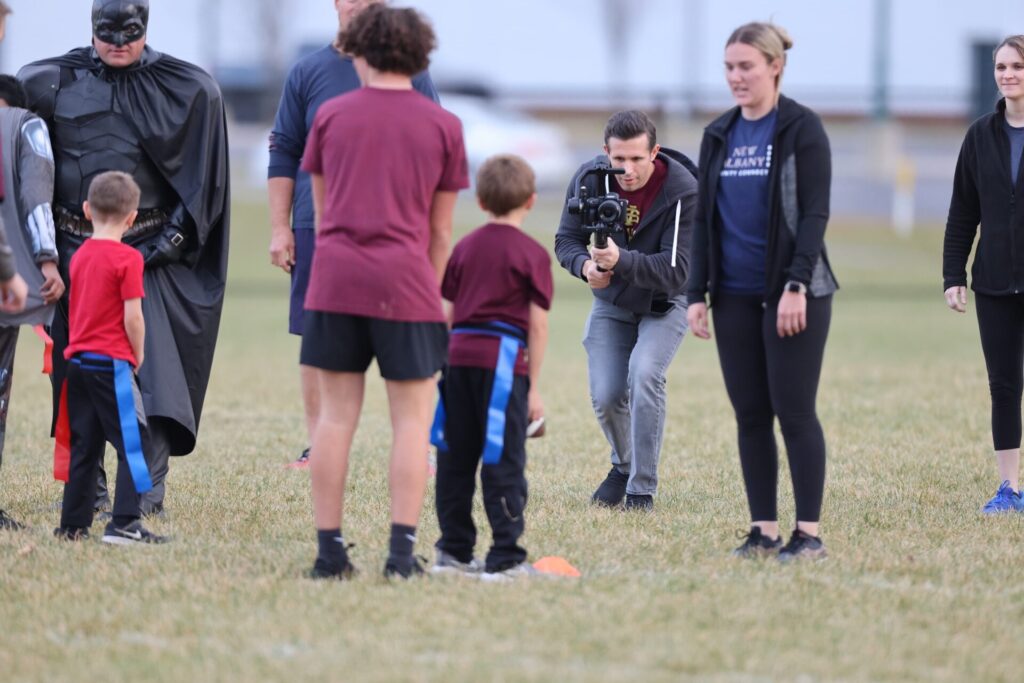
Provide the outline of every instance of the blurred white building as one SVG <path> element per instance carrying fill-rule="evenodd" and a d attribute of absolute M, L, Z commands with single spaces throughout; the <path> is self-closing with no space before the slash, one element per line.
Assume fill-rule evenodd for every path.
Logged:
<path fill-rule="evenodd" d="M 715 110 L 729 104 L 720 69 L 722 46 L 732 28 L 748 20 L 771 19 L 788 28 L 795 41 L 784 83 L 786 92 L 821 109 L 838 113 L 869 114 L 882 104 L 897 114 L 959 116 L 970 113 L 978 79 L 985 79 L 985 47 L 1010 32 L 1024 32 L 1024 3 L 1019 0 L 981 0 L 949 2 L 930 0 L 544 0 L 416 0 L 412 3 L 432 18 L 440 40 L 433 67 L 437 80 L 485 86 L 503 99 L 549 107 L 609 106 L 645 98 L 673 110 Z M 303 47 L 328 42 L 336 29 L 332 0 L 151 0 L 151 45 L 200 64 L 226 79 L 274 82 Z M 88 42 L 91 0 L 8 0 L 16 13 L 8 21 L 8 37 L 0 52 L 3 71 L 13 71 L 25 63 Z"/>

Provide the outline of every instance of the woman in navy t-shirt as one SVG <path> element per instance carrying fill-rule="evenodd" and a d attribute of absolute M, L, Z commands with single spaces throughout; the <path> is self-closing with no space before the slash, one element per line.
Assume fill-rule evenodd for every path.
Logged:
<path fill-rule="evenodd" d="M 728 39 L 725 52 L 726 78 L 737 105 L 706 127 L 700 154 L 699 197 L 690 264 L 688 325 L 696 337 L 708 339 L 708 307 L 713 304 L 717 346 L 726 386 L 738 423 L 740 461 L 753 524 L 746 540 L 734 553 L 743 557 L 776 554 L 780 560 L 824 557 L 825 549 L 818 532 L 825 477 L 825 439 L 814 407 L 831 312 L 831 296 L 837 287 L 824 251 L 823 236 L 828 216 L 831 167 L 829 143 L 819 118 L 813 112 L 780 94 L 779 86 L 791 41 L 784 30 L 769 23 L 752 23 L 739 27 Z M 785 547 L 780 539 L 777 512 L 778 457 L 773 428 L 776 416 L 780 422 L 792 474 L 796 504 L 796 528 Z"/>
<path fill-rule="evenodd" d="M 945 235 L 943 261 L 944 288 L 947 305 L 958 313 L 967 311 L 967 262 L 981 223 L 980 236 L 973 264 L 971 286 L 975 293 L 976 310 L 990 387 L 992 436 L 1001 485 L 981 511 L 986 514 L 1024 511 L 1019 479 L 1020 447 L 1022 430 L 1021 407 L 1024 375 L 1024 247 L 1017 236 L 1024 232 L 1024 218 L 1014 198 L 1024 191 L 1024 174 L 1020 170 L 1024 148 L 1024 34 L 1004 38 L 993 54 L 995 81 L 1003 97 L 992 112 L 975 121 L 966 134 L 956 168 Z"/>

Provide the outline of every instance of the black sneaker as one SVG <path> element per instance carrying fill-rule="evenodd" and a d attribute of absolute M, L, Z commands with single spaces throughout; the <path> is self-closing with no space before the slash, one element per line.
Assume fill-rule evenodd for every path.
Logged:
<path fill-rule="evenodd" d="M 779 551 L 778 560 L 783 563 L 805 559 L 824 559 L 828 556 L 825 547 L 821 539 L 797 529 L 793 533 L 788 543 Z"/>
<path fill-rule="evenodd" d="M 83 541 L 89 538 L 89 530 L 85 528 L 69 527 L 59 527 L 54 529 L 54 535 L 57 539 L 67 541 Z"/>
<path fill-rule="evenodd" d="M 16 531 L 24 529 L 24 526 L 9 516 L 4 510 L 0 509 L 0 530 Z"/>
<path fill-rule="evenodd" d="M 389 556 L 383 571 L 384 578 L 388 580 L 395 579 L 400 579 L 407 580 L 413 578 L 417 578 L 426 575 L 422 562 L 426 562 L 425 558 L 421 558 L 418 556 L 412 556 L 411 562 L 405 562 L 399 559 Z"/>
<path fill-rule="evenodd" d="M 772 539 L 763 534 L 762 530 L 756 526 L 752 526 L 749 532 L 745 536 L 744 542 L 737 548 L 732 551 L 733 556 L 741 558 L 758 558 L 767 556 L 777 554 L 783 543 L 781 537 Z"/>
<path fill-rule="evenodd" d="M 620 472 L 614 465 L 610 470 L 605 479 L 593 494 L 591 500 L 595 505 L 606 507 L 616 507 L 621 504 L 626 494 L 626 486 L 629 476 Z"/>
<path fill-rule="evenodd" d="M 143 526 L 138 519 L 123 527 L 118 526 L 112 521 L 107 524 L 101 541 L 109 544 L 122 545 L 153 544 L 163 544 L 169 542 L 170 538 L 152 533 Z"/>
<path fill-rule="evenodd" d="M 344 565 L 340 566 L 318 557 L 315 562 L 312 568 L 307 574 L 308 578 L 315 579 L 324 579 L 347 580 L 352 579 L 358 572 L 354 565 L 350 562 L 346 560 Z"/>
<path fill-rule="evenodd" d="M 631 511 L 652 512 L 654 508 L 654 501 L 652 495 L 644 494 L 627 494 L 624 507 L 627 510 Z"/>

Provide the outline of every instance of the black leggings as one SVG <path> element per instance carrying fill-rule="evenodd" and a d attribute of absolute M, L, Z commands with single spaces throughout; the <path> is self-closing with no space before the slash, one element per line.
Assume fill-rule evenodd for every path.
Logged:
<path fill-rule="evenodd" d="M 780 338 L 776 330 L 777 306 L 763 307 L 761 297 L 721 293 L 716 298 L 713 316 L 716 341 L 727 392 L 736 414 L 741 465 L 752 521 L 777 521 L 778 456 L 774 433 L 774 417 L 778 417 L 786 447 L 793 482 L 797 521 L 817 522 L 820 517 L 825 477 L 826 448 L 823 432 L 815 411 L 816 396 L 831 315 L 831 296 L 807 299 L 807 328 L 797 336 Z"/>
<path fill-rule="evenodd" d="M 994 449 L 998 450 L 1020 448 L 1022 431 L 1021 410 L 1022 391 L 1024 387 L 1024 295 L 992 296 L 976 293 L 975 297 L 980 334 L 989 380 L 991 399 L 991 425 Z"/>

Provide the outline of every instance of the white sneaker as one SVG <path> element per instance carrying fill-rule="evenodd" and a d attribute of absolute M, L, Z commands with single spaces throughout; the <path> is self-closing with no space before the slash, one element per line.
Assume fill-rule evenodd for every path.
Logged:
<path fill-rule="evenodd" d="M 483 570 L 483 564 L 473 557 L 469 562 L 461 562 L 450 554 L 436 547 L 435 562 L 430 570 L 431 574 L 437 575 L 464 576 L 475 578 L 479 577 Z"/>
<path fill-rule="evenodd" d="M 480 580 L 488 582 L 506 582 L 538 576 L 539 572 L 526 560 L 521 563 L 497 572 L 483 572 L 480 576 Z"/>

